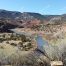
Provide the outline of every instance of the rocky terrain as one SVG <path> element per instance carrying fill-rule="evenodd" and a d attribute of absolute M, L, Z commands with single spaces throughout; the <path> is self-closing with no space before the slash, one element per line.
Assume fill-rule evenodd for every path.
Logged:
<path fill-rule="evenodd" d="M 44 24 L 49 24 L 47 23 L 53 24 L 57 24 L 66 23 L 66 14 L 60 15 L 42 15 L 38 13 L 25 12 L 23 13 L 16 11 L 9 11 L 0 9 L 0 32 L 8 32 L 9 30 L 8 29 L 16 28 L 17 27 L 21 27 L 21 28 L 25 27 L 29 27 L 30 28 L 37 25 Z"/>
<path fill-rule="evenodd" d="M 23 13 L 16 11 L 9 11 L 0 9 L 0 65 L 21 66 L 21 65 L 24 66 L 33 66 L 31 65 L 36 66 L 50 66 L 50 62 L 55 60 L 58 61 L 58 60 L 64 62 L 62 63 L 66 66 L 66 50 L 65 52 L 66 48 L 66 14 L 58 15 L 43 15 L 38 13 L 24 12 Z M 41 52 L 40 49 L 39 50 L 37 46 L 38 46 L 36 38 L 38 37 L 39 36 L 44 40 L 46 40 L 48 44 L 43 44 L 40 41 L 38 42 L 42 44 L 42 46 L 44 52 Z"/>

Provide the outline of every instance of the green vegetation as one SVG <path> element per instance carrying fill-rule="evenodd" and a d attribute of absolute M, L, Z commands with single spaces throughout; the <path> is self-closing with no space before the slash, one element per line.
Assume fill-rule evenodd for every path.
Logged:
<path fill-rule="evenodd" d="M 29 50 L 34 47 L 32 46 L 30 37 L 28 37 L 24 35 L 20 35 L 11 33 L 12 34 L 4 34 L 0 35 L 1 39 L 0 37 L 0 43 L 3 43 L 5 40 L 6 43 L 11 45 L 12 46 L 13 46 L 17 47 L 21 50 Z M 23 49 L 21 49 L 21 48 L 22 48 Z"/>
<path fill-rule="evenodd" d="M 51 45 L 53 44 L 45 45 L 43 46 L 45 53 L 46 56 L 52 61 L 62 61 L 64 65 L 65 66 L 66 66 L 66 59 L 65 61 L 66 57 L 66 43 L 61 44 L 63 43 L 59 44 L 53 45 L 55 44 Z"/>
<path fill-rule="evenodd" d="M 8 54 L 2 49 L 0 49 L 0 66 L 6 64 L 6 65 L 17 66 L 50 66 L 50 63 L 48 62 L 49 60 L 45 57 L 44 56 L 45 59 L 40 58 L 37 54 L 38 53 L 34 54 L 35 53 L 29 53 L 25 54 L 21 52 L 21 53 L 15 51 L 14 53 Z M 47 60 L 47 61 L 46 62 L 46 60 Z"/>
<path fill-rule="evenodd" d="M 49 41 L 49 43 L 51 44 L 42 46 L 44 47 L 44 50 L 46 58 L 45 60 L 44 55 L 43 56 L 41 55 L 43 54 L 37 55 L 40 54 L 35 51 L 37 50 L 31 51 L 28 50 L 32 50 L 34 46 L 33 46 L 31 37 L 30 36 L 20 35 L 12 33 L 6 36 L 6 34 L 4 34 L 1 36 L 0 37 L 0 43 L 5 45 L 0 46 L 0 50 L 1 54 L 2 54 L 0 58 L 1 64 L 7 64 L 5 65 L 9 64 L 7 65 L 18 66 L 50 66 L 50 61 L 62 61 L 64 65 L 65 66 L 66 66 L 66 34 L 62 32 L 60 32 L 61 30 L 61 25 L 52 25 L 54 24 L 50 25 L 51 24 L 44 25 L 42 24 L 38 26 L 33 26 L 32 30 L 44 31 L 44 33 L 43 37 L 48 41 Z M 25 54 L 24 53 L 24 52 L 30 52 Z M 41 58 L 40 59 L 41 56 L 43 57 Z M 32 54 L 30 53 L 33 52 Z M 59 35 L 58 33 L 59 31 Z M 4 44 L 5 43 L 7 44 Z"/>

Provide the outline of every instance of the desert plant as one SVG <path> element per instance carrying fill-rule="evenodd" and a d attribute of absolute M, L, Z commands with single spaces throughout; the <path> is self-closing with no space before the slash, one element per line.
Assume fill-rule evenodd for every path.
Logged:
<path fill-rule="evenodd" d="M 6 41 L 7 44 L 9 44 L 9 41 Z"/>
<path fill-rule="evenodd" d="M 51 60 L 53 60 L 56 61 L 54 60 L 59 61 L 57 60 L 61 61 L 59 60 L 63 61 L 64 66 L 66 66 L 66 44 L 65 43 L 61 44 L 63 43 L 55 45 L 48 44 L 50 45 L 44 45 L 44 47 L 43 47 L 45 51 L 45 55 Z"/>
<path fill-rule="evenodd" d="M 60 51 L 61 60 L 63 61 L 64 65 L 65 66 L 66 66 L 66 43 L 61 44 L 63 43 L 59 44 L 58 47 Z"/>
<path fill-rule="evenodd" d="M 0 38 L 0 43 L 1 43 L 6 40 L 4 38 Z"/>
<path fill-rule="evenodd" d="M 26 36 L 25 35 L 21 35 L 21 38 L 22 42 L 26 42 Z"/>
<path fill-rule="evenodd" d="M 18 45 L 19 47 L 23 47 L 23 42 L 19 42 Z"/>
<path fill-rule="evenodd" d="M 46 54 L 50 60 L 60 60 L 60 54 L 59 50 L 57 46 L 54 46 L 50 44 L 46 45 L 43 46 L 45 47 L 43 47 L 45 52 L 45 56 Z"/>
<path fill-rule="evenodd" d="M 25 54 L 21 52 L 20 54 L 20 52 L 16 52 L 15 50 L 15 52 L 8 55 L 5 51 L 4 53 L 4 49 L 0 49 L 0 66 L 3 65 L 7 64 L 5 65 L 17 66 L 50 66 L 48 61 L 47 58 L 44 58 L 44 55 L 41 59 L 40 56 L 41 54 L 37 52 L 34 51 L 30 53 Z"/>
<path fill-rule="evenodd" d="M 10 37 L 10 39 L 13 39 L 14 35 L 13 36 L 13 32 Z"/>
<path fill-rule="evenodd" d="M 44 59 L 42 58 L 41 60 L 40 55 L 36 54 L 38 53 L 34 53 L 24 54 L 26 55 L 18 53 L 14 52 L 16 53 L 11 54 L 8 58 L 8 61 L 10 65 L 15 66 L 50 66 L 49 63 L 47 63 L 46 59 Z M 40 60 L 40 61 L 39 62 L 39 60 Z"/>
<path fill-rule="evenodd" d="M 9 45 L 16 46 L 18 45 L 14 43 L 12 43 Z"/>
<path fill-rule="evenodd" d="M 7 35 L 3 34 L 3 38 L 5 38 L 5 36 Z"/>
<path fill-rule="evenodd" d="M 3 65 L 8 64 L 8 60 L 7 59 L 8 55 L 6 55 L 6 51 L 5 53 L 4 49 L 0 49 L 0 66 Z"/>
<path fill-rule="evenodd" d="M 21 55 L 17 53 L 12 54 L 9 58 L 9 61 L 12 66 L 35 66 L 33 65 L 37 62 L 35 62 L 35 58 L 30 59 L 28 58 L 32 58 L 27 54 L 28 55 Z"/>

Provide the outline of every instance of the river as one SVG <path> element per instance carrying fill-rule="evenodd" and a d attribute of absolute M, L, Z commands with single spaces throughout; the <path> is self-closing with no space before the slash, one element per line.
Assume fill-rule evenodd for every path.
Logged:
<path fill-rule="evenodd" d="M 44 52 L 44 46 L 47 46 L 48 44 L 48 42 L 42 38 L 43 37 L 39 35 L 36 37 L 37 47 L 37 48 L 43 52 Z"/>
<path fill-rule="evenodd" d="M 44 46 L 49 44 L 48 43 L 47 41 L 43 39 L 43 37 L 38 34 L 37 35 L 35 38 L 37 45 L 37 49 L 42 50 L 40 51 L 44 52 Z M 32 35 L 29 33 L 22 32 L 18 32 L 15 30 L 11 29 L 12 32 L 13 30 L 13 32 L 21 35 L 22 34 L 30 36 Z"/>
<path fill-rule="evenodd" d="M 36 43 L 37 41 L 38 46 L 42 46 L 46 44 L 48 44 L 48 42 L 42 38 L 43 37 L 38 35 L 36 38 Z"/>

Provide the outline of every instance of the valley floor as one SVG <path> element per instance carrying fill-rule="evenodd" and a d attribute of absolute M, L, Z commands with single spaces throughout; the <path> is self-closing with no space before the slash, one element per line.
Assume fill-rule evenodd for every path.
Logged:
<path fill-rule="evenodd" d="M 22 64 L 23 65 L 23 64 L 28 64 L 31 63 L 31 64 L 36 64 L 37 63 L 38 65 L 36 65 L 36 66 L 38 66 L 38 65 L 41 66 L 41 65 L 39 65 L 40 64 L 42 63 L 42 64 L 48 64 L 46 66 L 50 66 L 50 61 L 58 60 L 57 61 L 60 60 L 60 61 L 63 61 L 63 63 L 65 63 L 65 59 L 66 57 L 65 57 L 66 56 L 64 52 L 66 52 L 65 49 L 66 48 L 66 26 L 64 25 L 61 26 L 61 25 L 50 25 L 45 27 L 46 30 L 45 31 L 43 27 L 41 28 L 41 30 L 37 30 L 35 29 L 34 30 L 29 28 L 15 28 L 15 29 L 11 29 L 11 31 L 13 31 L 14 33 L 0 33 L 0 62 L 1 64 L 6 64 L 7 65 L 7 64 L 11 64 L 16 66 L 18 66 L 18 64 Z M 37 43 L 36 43 L 35 37 L 37 37 L 37 35 L 41 36 L 42 38 L 48 42 L 49 45 L 44 47 L 44 45 L 42 46 L 43 50 L 47 53 L 44 55 L 41 52 L 39 52 L 39 50 L 37 49 Z M 65 55 L 64 57 L 62 57 L 62 54 Z M 27 60 L 29 60 L 28 63 L 27 63 Z M 62 60 L 61 58 L 63 58 Z M 30 60 L 32 61 L 30 62 Z M 39 61 L 37 62 L 37 61 Z M 38 63 L 39 62 L 39 64 Z M 40 63 L 40 62 L 42 62 Z M 61 58 L 60 57 L 61 57 Z M 25 59 L 25 60 L 24 60 Z M 6 62 L 5 62 L 6 61 Z M 34 66 L 35 66 L 35 65 Z"/>

